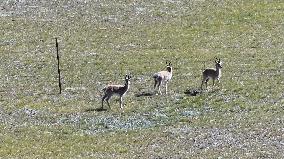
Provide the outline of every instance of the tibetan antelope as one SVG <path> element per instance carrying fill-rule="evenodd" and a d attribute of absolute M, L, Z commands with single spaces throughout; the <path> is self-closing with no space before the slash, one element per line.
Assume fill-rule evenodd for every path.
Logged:
<path fill-rule="evenodd" d="M 129 89 L 130 85 L 130 81 L 131 77 L 130 75 L 126 75 L 125 78 L 125 84 L 123 85 L 110 85 L 106 86 L 103 90 L 104 91 L 104 95 L 102 99 L 102 109 L 103 107 L 103 103 L 105 99 L 110 109 L 109 99 L 114 95 L 118 95 L 120 98 L 120 106 L 121 110 L 123 108 L 122 104 L 123 106 L 122 99 L 123 97 Z"/>
<path fill-rule="evenodd" d="M 158 72 L 153 75 L 154 81 L 155 82 L 154 85 L 154 89 L 155 89 L 157 85 L 158 89 L 158 90 L 161 95 L 162 93 L 160 87 L 161 84 L 165 83 L 165 94 L 167 94 L 167 85 L 170 80 L 171 80 L 172 76 L 173 69 L 172 68 L 171 62 L 167 63 L 166 71 L 162 71 Z"/>
<path fill-rule="evenodd" d="M 204 70 L 203 73 L 203 78 L 201 86 L 201 91 L 204 83 L 206 84 L 206 89 L 207 87 L 207 83 L 211 77 L 212 81 L 213 79 L 213 87 L 214 85 L 215 80 L 217 80 L 219 82 L 221 75 L 222 64 L 221 60 L 216 58 L 215 63 L 216 69 L 210 68 Z"/>

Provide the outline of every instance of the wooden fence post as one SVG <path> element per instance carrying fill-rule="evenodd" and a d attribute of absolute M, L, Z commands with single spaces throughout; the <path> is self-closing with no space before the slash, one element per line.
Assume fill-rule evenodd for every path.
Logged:
<path fill-rule="evenodd" d="M 58 42 L 57 38 L 55 38 L 56 42 L 56 46 L 57 60 L 58 64 L 57 62 L 58 70 L 58 82 L 59 90 L 59 94 L 61 94 L 62 90 L 61 78 L 60 67 L 60 60 L 59 51 Z"/>

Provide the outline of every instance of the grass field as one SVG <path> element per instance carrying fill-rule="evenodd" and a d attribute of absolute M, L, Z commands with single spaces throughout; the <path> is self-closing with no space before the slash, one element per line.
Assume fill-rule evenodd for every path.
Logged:
<path fill-rule="evenodd" d="M 0 148 L 0 156 L 4 158 L 284 158 L 284 90 L 284 2 L 277 0 L 233 0 L 168 0 L 144 1 L 122 0 L 115 1 L 107 0 L 61 0 L 43 1 L 21 0 L 5 0 L 0 2 Z M 124 75 L 130 72 L 133 76 L 130 89 L 126 96 L 124 109 L 120 111 L 118 98 L 111 98 L 111 110 L 97 111 L 101 104 L 102 89 L 109 83 L 123 84 Z M 213 88 L 210 80 L 208 90 L 194 97 L 184 93 L 188 90 L 197 90 L 200 86 L 203 67 L 214 67 L 214 57 L 222 58 L 223 64 L 221 82 Z M 169 85 L 169 94 L 147 96 L 144 94 L 154 94 L 152 74 L 165 68 L 166 61 L 171 61 L 173 65 L 173 78 Z M 55 38 L 59 39 L 63 88 L 62 94 L 58 95 Z"/>

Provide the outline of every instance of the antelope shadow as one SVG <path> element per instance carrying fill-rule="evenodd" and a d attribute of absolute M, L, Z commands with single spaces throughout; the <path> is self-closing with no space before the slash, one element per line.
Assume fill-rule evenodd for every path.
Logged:
<path fill-rule="evenodd" d="M 185 90 L 185 92 L 183 92 L 187 95 L 192 96 L 197 96 L 197 95 L 202 93 L 202 91 L 203 90 L 193 88 Z"/>

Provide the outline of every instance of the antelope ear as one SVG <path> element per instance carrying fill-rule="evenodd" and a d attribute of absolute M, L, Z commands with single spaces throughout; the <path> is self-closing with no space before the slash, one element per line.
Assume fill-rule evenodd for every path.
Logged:
<path fill-rule="evenodd" d="M 220 63 L 221 62 L 220 57 L 218 62 Z"/>
<path fill-rule="evenodd" d="M 171 62 L 169 62 L 169 66 L 172 66 Z"/>

